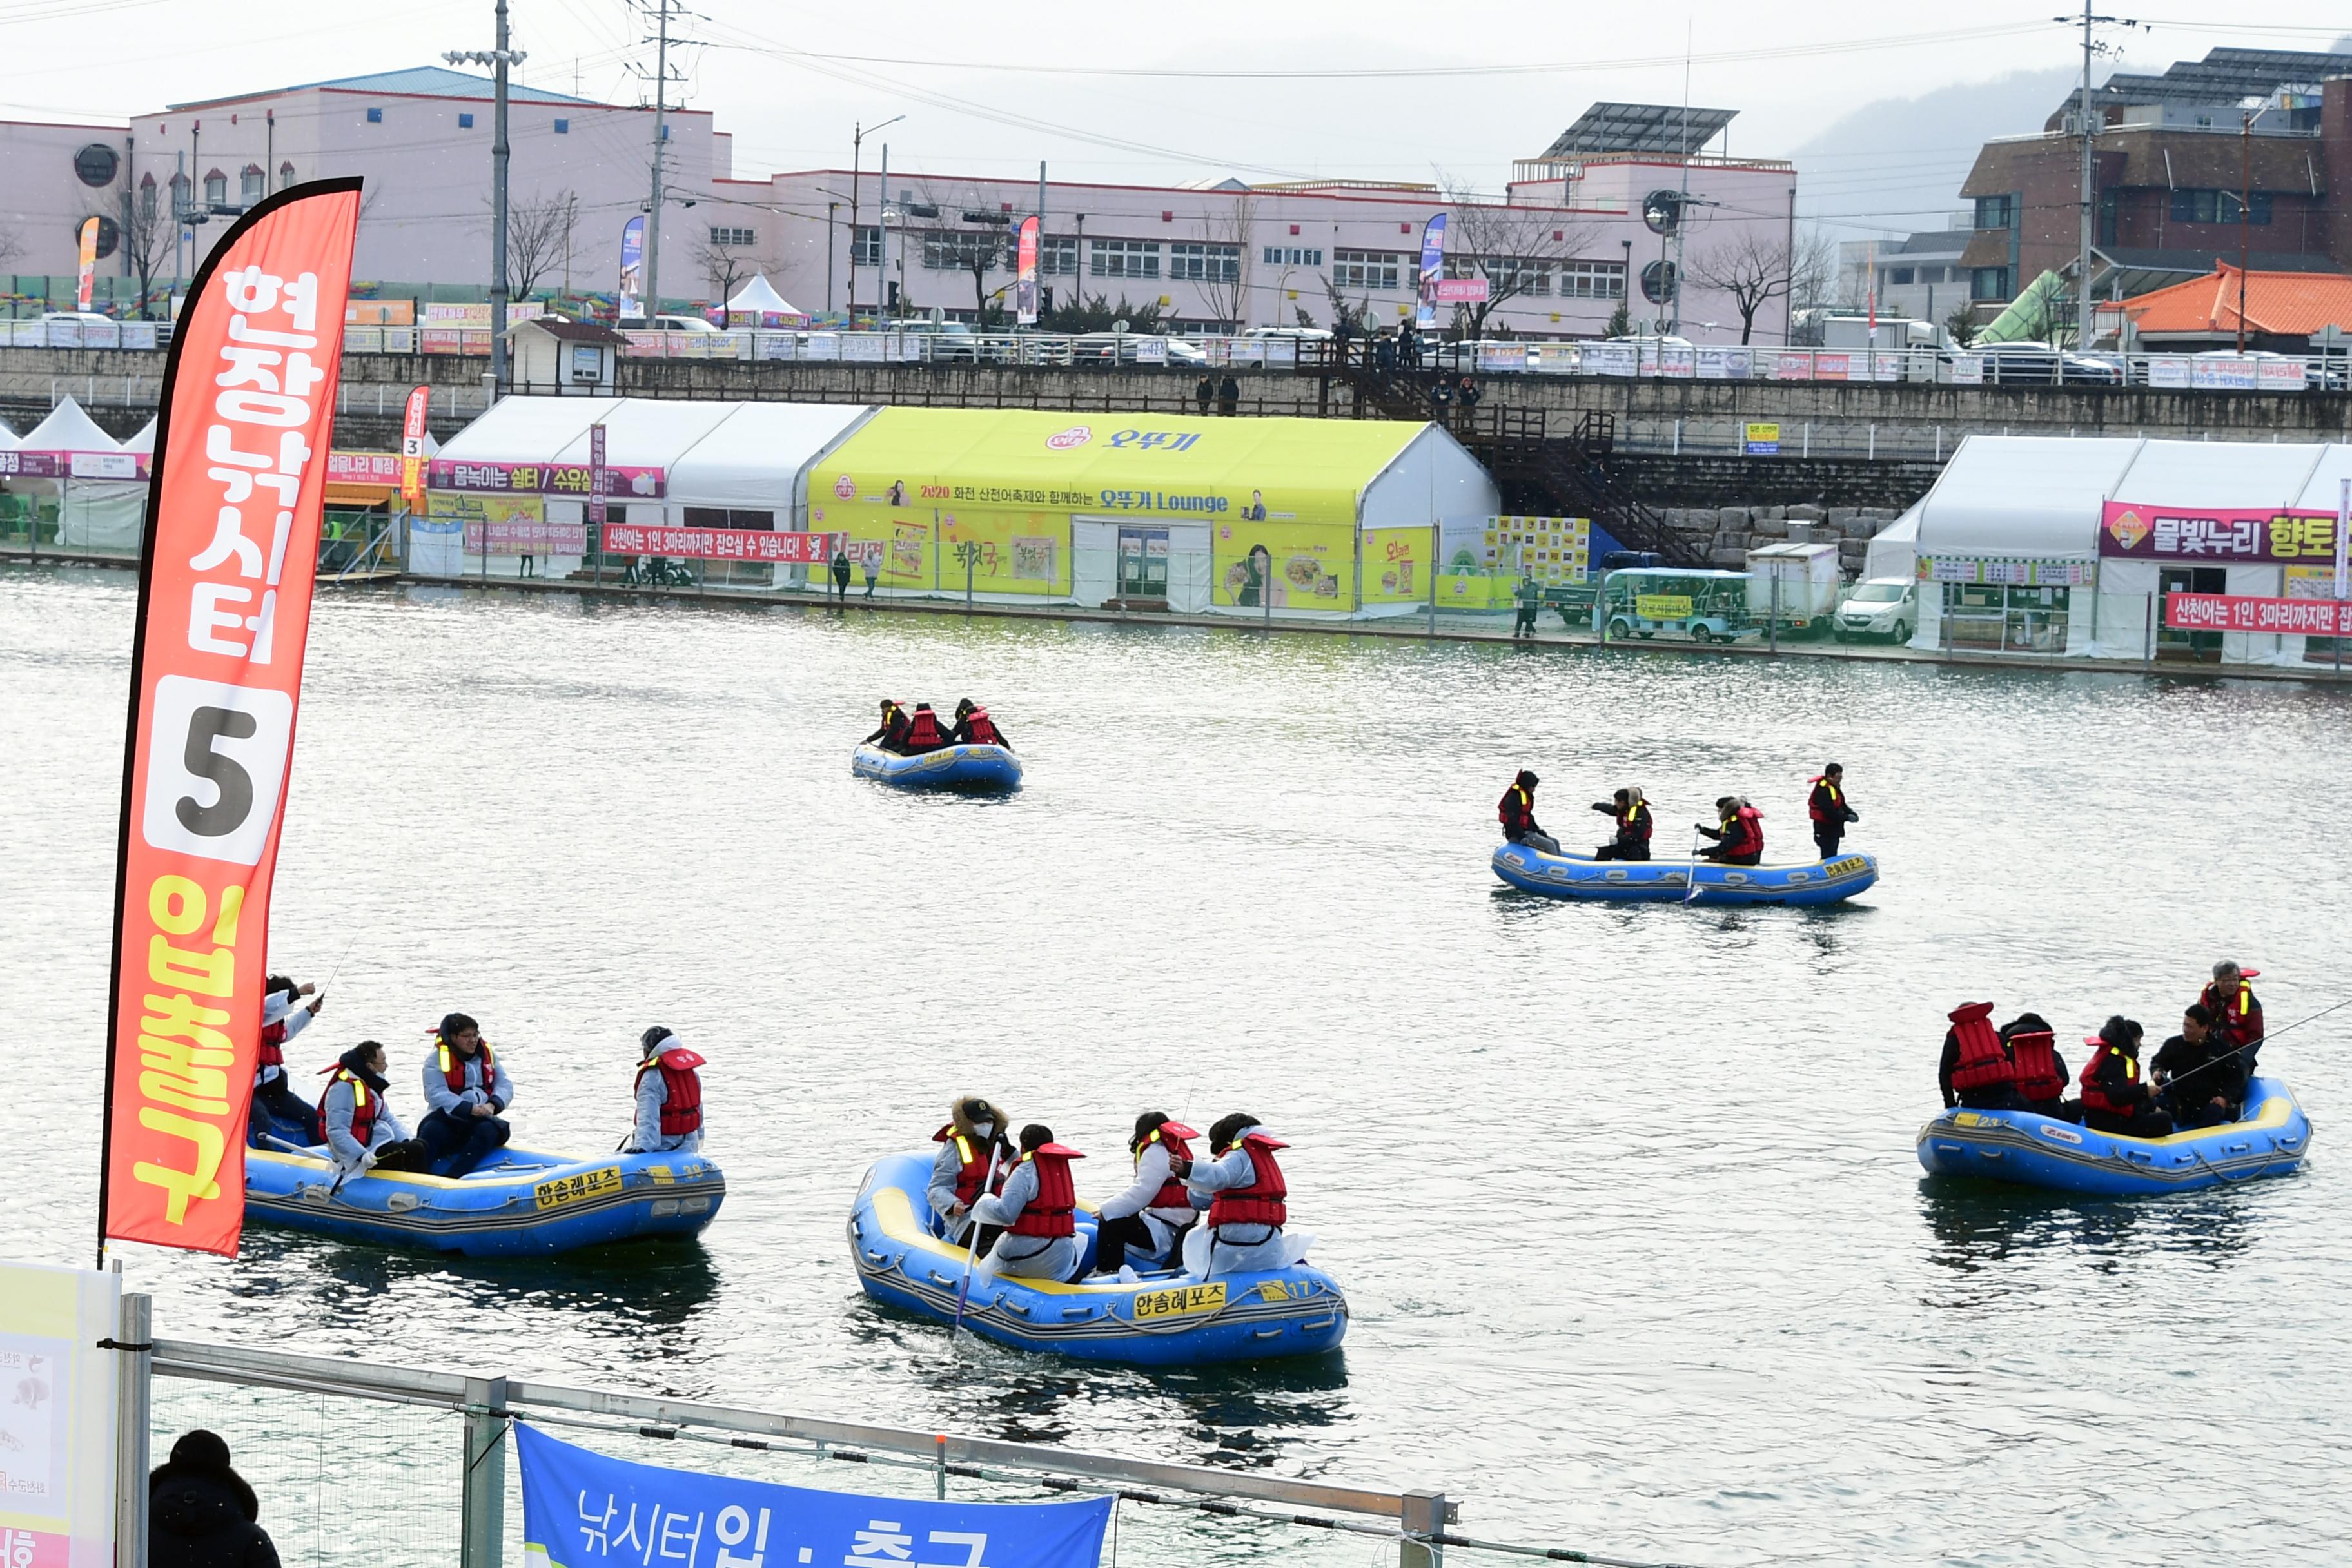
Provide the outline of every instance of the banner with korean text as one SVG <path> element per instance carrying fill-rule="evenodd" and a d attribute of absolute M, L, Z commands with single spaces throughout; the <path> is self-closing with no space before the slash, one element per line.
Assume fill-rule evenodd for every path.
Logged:
<path fill-rule="evenodd" d="M 2337 516 L 2334 510 L 2252 508 L 2173 507 L 2134 502 L 2105 501 L 2097 547 L 2102 557 L 2244 564 L 2333 561 L 2336 551 Z"/>
<path fill-rule="evenodd" d="M 1042 222 L 1041 216 L 1034 215 L 1022 220 L 1017 229 L 1015 307 L 1017 325 L 1034 325 L 1040 313 L 1039 280 Z"/>
<path fill-rule="evenodd" d="M 235 1255 L 242 1226 L 244 1141 L 258 1035 L 269 899 L 289 773 L 320 525 L 361 181 L 352 178 L 307 183 L 265 199 L 235 223 L 197 274 L 174 335 L 159 415 L 133 650 L 120 843 L 100 1237 Z"/>
<path fill-rule="evenodd" d="M 656 527 L 612 522 L 604 529 L 603 547 L 605 553 L 785 564 L 819 564 L 828 562 L 835 547 L 847 537 L 840 532 L 786 532 L 753 530 Z"/>
<path fill-rule="evenodd" d="M 1113 1500 L 1015 1504 L 935 1501 L 828 1491 L 679 1470 L 610 1458 L 549 1436 L 525 1423 L 516 1422 L 526 1568 L 786 1568 L 812 1563 L 856 1568 L 1097 1568 Z"/>
<path fill-rule="evenodd" d="M 2166 626 L 2173 629 L 2337 637 L 2352 635 L 2352 601 L 2303 597 L 2282 598 L 2174 592 L 2165 595 Z"/>
<path fill-rule="evenodd" d="M 407 396 L 404 409 L 399 485 L 404 502 L 411 512 L 421 513 L 426 510 L 425 448 L 427 440 L 431 389 L 429 385 L 418 385 Z"/>
<path fill-rule="evenodd" d="M 120 1328 L 120 1273 L 0 1262 L 0 1388 L 8 1392 L 0 1405 L 0 1564 L 7 1568 L 112 1568 L 114 1561 L 118 1353 L 105 1347 Z"/>

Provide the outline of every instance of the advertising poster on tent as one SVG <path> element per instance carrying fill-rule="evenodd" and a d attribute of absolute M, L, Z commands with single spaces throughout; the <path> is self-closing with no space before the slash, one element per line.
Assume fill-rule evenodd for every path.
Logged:
<path fill-rule="evenodd" d="M 681 1568 L 778 1568 L 804 1563 L 847 1564 L 851 1568 L 1097 1568 L 1113 1503 L 1110 1499 L 1030 1503 L 940 1501 L 814 1489 L 654 1466 L 609 1458 L 554 1438 L 520 1421 L 514 1426 L 523 1505 L 524 1568 L 645 1568 L 649 1563 Z"/>
<path fill-rule="evenodd" d="M 1361 600 L 1366 605 L 1420 604 L 1427 599 L 1431 585 L 1429 574 L 1434 559 L 1435 533 L 1430 526 L 1367 530 L 1363 536 Z"/>
<path fill-rule="evenodd" d="M 1219 523 L 1213 531 L 1212 551 L 1213 605 L 1244 609 L 1283 608 L 1347 612 L 1356 607 L 1352 588 L 1354 531 L 1350 525 L 1280 521 L 1245 521 Z"/>
<path fill-rule="evenodd" d="M 2171 508 L 2158 504 L 2111 501 L 2104 503 L 2098 549 L 2102 557 L 2230 564 L 2335 561 L 2337 519 L 2334 511 L 2263 508 Z"/>
<path fill-rule="evenodd" d="M 117 1354 L 97 1347 L 119 1329 L 120 1276 L 113 1273 L 0 1262 L 0 1563 L 8 1568 L 109 1568 L 113 1561 Z"/>
<path fill-rule="evenodd" d="M 1065 597 L 1071 592 L 1070 519 L 1068 515 L 961 507 L 939 513 L 940 586 L 951 590 L 961 589 L 968 579 L 974 592 Z"/>

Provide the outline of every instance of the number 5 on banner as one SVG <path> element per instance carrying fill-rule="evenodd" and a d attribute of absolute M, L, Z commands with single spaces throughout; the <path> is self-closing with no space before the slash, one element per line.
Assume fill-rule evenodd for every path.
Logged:
<path fill-rule="evenodd" d="M 283 689 L 236 686 L 180 676 L 164 676 L 157 683 L 152 709 L 142 837 L 153 848 L 246 866 L 257 865 L 266 847 L 285 778 L 294 718 L 294 700 Z"/>

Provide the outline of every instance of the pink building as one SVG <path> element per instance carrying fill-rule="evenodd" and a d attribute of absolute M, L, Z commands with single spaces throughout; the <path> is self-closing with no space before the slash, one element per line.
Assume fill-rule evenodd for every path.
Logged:
<path fill-rule="evenodd" d="M 490 79 L 430 66 L 186 104 L 131 121 L 131 179 L 139 202 L 171 204 L 173 186 L 209 220 L 194 226 L 183 276 L 235 214 L 267 192 L 314 176 L 361 174 L 367 182 L 353 269 L 356 279 L 484 285 L 489 281 L 491 99 Z M 622 226 L 649 200 L 652 109 L 606 104 L 515 84 L 509 89 L 510 199 L 517 213 L 549 212 L 535 288 L 614 288 Z M 715 131 L 709 110 L 668 111 L 665 184 L 694 195 L 731 174 L 730 138 Z M 666 205 L 660 247 L 665 294 L 696 292 L 694 253 L 703 237 L 697 210 Z"/>
<path fill-rule="evenodd" d="M 78 232 L 85 218 L 95 216 L 110 221 L 100 241 L 106 256 L 97 268 L 103 273 L 120 272 L 115 222 L 120 219 L 126 130 L 122 125 L 80 125 L 9 121 L 0 122 L 0 274 L 68 276 L 78 268 Z"/>

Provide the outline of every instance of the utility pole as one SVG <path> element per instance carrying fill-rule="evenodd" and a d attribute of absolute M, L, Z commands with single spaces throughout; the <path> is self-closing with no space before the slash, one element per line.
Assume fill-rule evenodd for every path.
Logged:
<path fill-rule="evenodd" d="M 494 74 L 494 118 L 492 149 L 492 226 L 490 253 L 490 350 L 492 386 L 502 396 L 509 385 L 509 345 L 505 337 L 509 290 L 508 256 L 509 219 L 509 110 L 510 68 L 526 58 L 525 52 L 509 49 L 508 0 L 496 0 L 496 47 L 489 51 L 449 51 L 443 57 L 452 66 L 469 63 L 492 67 Z"/>
<path fill-rule="evenodd" d="M 2250 110 L 2242 119 L 2242 161 L 2241 257 L 2239 295 L 2237 313 L 2236 351 L 2242 356 L 2246 348 L 2246 304 L 2251 185 L 2251 127 L 2253 115 Z"/>
<path fill-rule="evenodd" d="M 658 257 L 664 188 L 663 166 L 666 150 L 666 109 L 667 17 L 672 0 L 656 0 L 657 16 L 656 96 L 651 169 L 651 188 L 648 222 L 646 239 L 646 319 L 648 326 L 655 324 L 661 312 L 658 287 Z"/>
<path fill-rule="evenodd" d="M 2094 183 L 2091 66 L 2094 48 L 2093 31 L 2094 18 L 2090 0 L 2084 0 L 2082 23 L 2083 60 L 2078 116 L 2080 137 L 2080 203 L 2075 352 L 2088 352 L 2092 324 L 2091 256 L 2094 229 Z"/>

